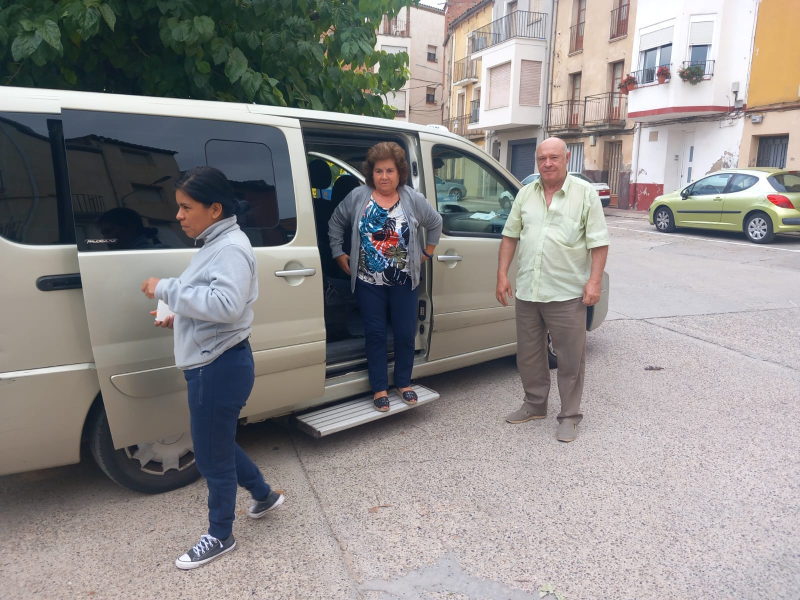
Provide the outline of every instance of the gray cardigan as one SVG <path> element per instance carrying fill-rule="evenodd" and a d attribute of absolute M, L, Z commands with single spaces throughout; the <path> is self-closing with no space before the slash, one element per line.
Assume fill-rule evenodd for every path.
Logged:
<path fill-rule="evenodd" d="M 422 239 L 417 232 L 420 226 L 427 230 L 427 244 L 438 245 L 442 227 L 442 217 L 430 204 L 425 196 L 407 185 L 400 185 L 398 190 L 401 207 L 409 226 L 409 235 L 408 263 L 412 282 L 412 288 L 416 288 L 420 280 L 422 249 Z M 374 190 L 365 184 L 351 191 L 348 195 L 336 208 L 328 224 L 330 245 L 334 259 L 344 254 L 342 247 L 347 226 L 352 227 L 350 260 L 351 282 L 351 290 L 355 291 L 360 247 L 359 222 L 364 213 Z"/>

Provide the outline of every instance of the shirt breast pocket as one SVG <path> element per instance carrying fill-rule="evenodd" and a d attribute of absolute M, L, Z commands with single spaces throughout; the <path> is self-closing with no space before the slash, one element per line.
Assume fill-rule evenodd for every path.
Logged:
<path fill-rule="evenodd" d="M 580 236 L 580 222 L 576 221 L 567 215 L 563 215 L 560 224 L 560 235 L 563 243 L 568 246 L 573 246 L 578 240 Z"/>

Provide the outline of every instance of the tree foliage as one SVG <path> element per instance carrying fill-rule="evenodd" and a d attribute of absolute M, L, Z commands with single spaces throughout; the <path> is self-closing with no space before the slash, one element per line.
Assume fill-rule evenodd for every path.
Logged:
<path fill-rule="evenodd" d="M 393 111 L 384 104 L 382 96 L 401 88 L 408 78 L 408 55 L 376 51 L 376 28 L 385 14 L 392 19 L 410 0 L 214 0 L 15 0 L 0 10 L 0 83 L 6 85 L 245 102 L 391 117 Z"/>

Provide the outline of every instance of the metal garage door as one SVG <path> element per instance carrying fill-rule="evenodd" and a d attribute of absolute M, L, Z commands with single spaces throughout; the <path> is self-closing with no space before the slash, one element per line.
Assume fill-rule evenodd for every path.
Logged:
<path fill-rule="evenodd" d="M 584 149 L 583 143 L 575 143 L 571 144 L 567 144 L 567 149 L 571 154 L 568 167 L 568 171 L 581 173 L 583 171 L 584 157 L 583 151 Z"/>
<path fill-rule="evenodd" d="M 511 154 L 511 171 L 517 179 L 521 180 L 535 172 L 536 156 L 536 141 L 531 142 L 519 143 L 510 146 Z"/>
<path fill-rule="evenodd" d="M 788 148 L 789 135 L 783 136 L 761 137 L 759 141 L 757 160 L 757 167 L 770 167 L 785 168 L 786 164 Z"/>

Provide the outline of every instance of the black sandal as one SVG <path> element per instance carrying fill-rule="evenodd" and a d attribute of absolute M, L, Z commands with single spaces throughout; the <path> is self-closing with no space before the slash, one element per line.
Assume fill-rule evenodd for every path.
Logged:
<path fill-rule="evenodd" d="M 418 397 L 416 393 L 412 390 L 408 390 L 401 393 L 401 398 L 403 402 L 407 405 L 413 405 L 417 403 Z"/>
<path fill-rule="evenodd" d="M 390 404 L 389 395 L 384 395 L 386 396 L 381 396 L 374 398 L 373 403 L 375 409 L 381 412 L 386 412 L 390 410 Z"/>

